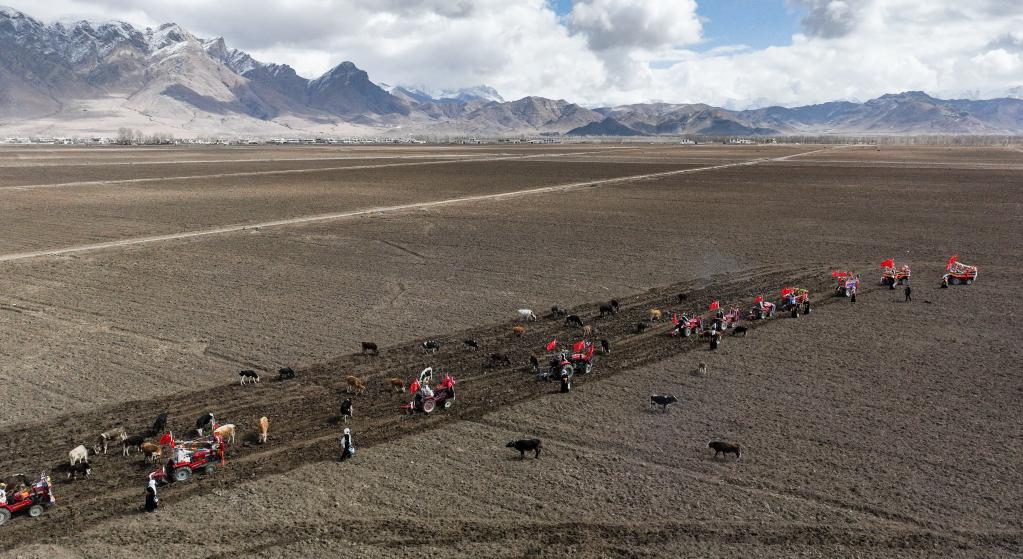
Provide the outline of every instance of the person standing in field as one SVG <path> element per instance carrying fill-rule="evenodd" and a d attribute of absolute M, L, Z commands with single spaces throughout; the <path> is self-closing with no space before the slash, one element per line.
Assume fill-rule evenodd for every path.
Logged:
<path fill-rule="evenodd" d="M 904 291 L 905 299 L 906 302 L 911 302 L 912 300 L 911 296 L 912 290 L 911 286 L 908 283 L 905 287 Z"/>

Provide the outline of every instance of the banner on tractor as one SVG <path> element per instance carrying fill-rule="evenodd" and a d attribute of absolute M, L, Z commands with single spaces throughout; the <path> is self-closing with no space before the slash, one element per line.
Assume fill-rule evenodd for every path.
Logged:
<path fill-rule="evenodd" d="M 672 316 L 672 323 L 677 326 L 678 325 L 680 321 L 679 320 L 677 313 L 673 313 Z"/>
<path fill-rule="evenodd" d="M 175 446 L 175 442 L 170 432 L 167 432 L 160 438 L 159 443 L 162 446 L 168 446 L 173 449 Z"/>
<path fill-rule="evenodd" d="M 758 304 L 763 303 L 764 299 L 763 296 L 757 296 L 756 301 L 754 301 Z"/>
<path fill-rule="evenodd" d="M 576 342 L 573 346 L 573 353 L 581 353 L 585 346 L 585 341 L 580 341 Z"/>
<path fill-rule="evenodd" d="M 893 268 L 894 266 L 894 259 L 890 258 L 882 262 L 881 265 L 882 268 Z"/>
<path fill-rule="evenodd" d="M 710 305 L 709 310 L 714 311 L 714 310 L 718 310 L 720 307 L 719 301 L 715 300 Z"/>
<path fill-rule="evenodd" d="M 790 287 L 784 287 L 781 291 L 781 295 L 784 297 L 790 295 L 794 293 L 795 289 Z"/>
<path fill-rule="evenodd" d="M 547 351 L 552 351 L 556 348 L 558 339 L 554 339 L 545 346 Z"/>
<path fill-rule="evenodd" d="M 947 270 L 951 270 L 952 266 L 956 263 L 957 259 L 957 255 L 954 255 L 949 258 L 948 263 L 946 268 Z"/>

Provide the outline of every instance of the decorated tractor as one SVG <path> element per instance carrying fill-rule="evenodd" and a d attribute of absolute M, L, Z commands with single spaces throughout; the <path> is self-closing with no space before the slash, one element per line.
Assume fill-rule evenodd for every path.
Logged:
<path fill-rule="evenodd" d="M 953 255 L 949 260 L 946 268 L 947 272 L 943 277 L 943 285 L 949 284 L 954 285 L 962 284 L 969 285 L 973 283 L 978 277 L 978 267 L 964 264 L 958 261 L 958 255 Z"/>
<path fill-rule="evenodd" d="M 896 285 L 901 285 L 909 282 L 911 275 L 911 270 L 909 266 L 904 264 L 896 269 L 894 259 L 888 259 L 881 263 L 882 272 L 881 285 L 894 289 Z"/>
<path fill-rule="evenodd" d="M 33 518 L 41 516 L 51 506 L 56 503 L 52 493 L 49 478 L 44 476 L 36 483 L 11 494 L 5 503 L 0 505 L 0 525 L 5 524 L 15 514 L 24 513 Z"/>
<path fill-rule="evenodd" d="M 859 291 L 860 283 L 860 277 L 849 272 L 838 270 L 834 270 L 831 274 L 836 281 L 835 289 L 838 296 L 848 297 Z"/>
<path fill-rule="evenodd" d="M 808 289 L 788 287 L 784 287 L 781 292 L 781 302 L 780 309 L 784 311 L 792 309 L 793 307 L 804 306 L 809 303 L 809 294 Z"/>
<path fill-rule="evenodd" d="M 165 466 L 149 474 L 150 479 L 154 479 L 159 483 L 182 482 L 188 481 L 193 474 L 201 472 L 210 475 L 216 471 L 216 463 L 220 458 L 221 453 L 226 451 L 226 444 L 220 437 L 206 437 L 206 438 L 188 441 L 175 441 L 172 449 L 173 461 L 170 470 Z"/>
<path fill-rule="evenodd" d="M 764 296 L 758 296 L 753 307 L 751 307 L 747 314 L 747 318 L 750 320 L 760 320 L 774 317 L 776 312 L 776 304 L 764 300 Z"/>
<path fill-rule="evenodd" d="M 413 380 L 408 390 L 413 396 L 413 401 L 403 404 L 400 408 L 410 414 L 418 412 L 430 414 L 439 406 L 443 409 L 449 409 L 453 404 L 456 398 L 455 387 L 457 381 L 446 372 L 440 383 L 431 388 L 430 384 L 433 376 L 433 367 L 427 367 L 420 374 L 418 379 Z"/>
<path fill-rule="evenodd" d="M 574 344 L 571 353 L 563 350 L 551 358 L 547 370 L 537 375 L 538 380 L 558 380 L 561 386 L 560 391 L 565 394 L 571 390 L 574 374 L 585 374 L 593 371 L 593 356 L 596 348 L 591 341 L 579 341 Z M 553 349 L 552 345 L 548 345 L 548 349 Z"/>
<path fill-rule="evenodd" d="M 674 325 L 669 334 L 674 337 L 679 337 L 687 338 L 694 333 L 698 333 L 702 331 L 704 323 L 703 317 L 696 315 L 691 317 L 684 313 L 680 317 L 673 314 L 672 319 Z"/>
<path fill-rule="evenodd" d="M 742 314 L 739 308 L 735 307 L 726 312 L 719 309 L 715 316 L 714 322 L 717 326 L 718 330 L 723 331 L 729 328 L 736 326 L 740 320 Z"/>

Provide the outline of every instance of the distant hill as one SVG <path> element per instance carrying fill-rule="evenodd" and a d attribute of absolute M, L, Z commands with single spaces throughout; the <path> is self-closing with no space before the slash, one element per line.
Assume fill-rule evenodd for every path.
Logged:
<path fill-rule="evenodd" d="M 482 85 L 460 89 L 433 91 L 421 86 L 380 86 L 352 62 L 343 62 L 315 80 L 302 77 L 287 65 L 257 61 L 245 52 L 230 48 L 222 38 L 200 39 L 174 23 L 140 30 L 125 22 L 87 22 L 45 24 L 16 10 L 0 7 L 0 136 L 35 135 L 113 135 L 120 126 L 186 137 L 200 135 L 271 137 L 392 133 L 510 135 L 545 133 L 596 136 L 685 135 L 735 136 L 797 134 L 1023 134 L 1023 100 L 1012 97 L 988 100 L 940 100 L 918 91 L 886 95 L 863 103 L 837 102 L 794 108 L 778 107 L 733 111 L 702 104 L 656 103 L 597 108 L 533 96 L 507 102 L 495 89 Z"/>

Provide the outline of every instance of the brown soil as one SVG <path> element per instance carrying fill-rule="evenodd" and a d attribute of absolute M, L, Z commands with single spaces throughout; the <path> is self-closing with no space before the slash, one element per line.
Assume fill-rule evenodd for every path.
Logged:
<path fill-rule="evenodd" d="M 138 457 L 98 456 L 92 479 L 56 485 L 60 504 L 39 520 L 16 518 L 2 528 L 2 546 L 20 556 L 96 556 L 187 555 L 509 556 L 1013 556 L 1023 552 L 1022 509 L 1013 489 L 1023 483 L 1018 350 L 1013 343 L 1023 332 L 1014 285 L 1023 157 L 1000 150 L 959 150 L 940 168 L 931 150 L 884 150 L 875 162 L 848 163 L 867 151 L 849 148 L 777 162 L 569 191 L 5 263 L 0 275 L 5 393 L 0 470 L 33 472 L 58 465 L 70 448 L 115 423 L 142 431 L 163 408 L 179 433 L 206 409 L 243 429 L 226 469 L 162 491 L 163 507 L 157 515 L 136 514 L 147 468 Z M 555 161 L 427 165 L 422 188 L 402 198 L 416 201 L 554 182 L 583 173 L 583 159 L 630 161 L 634 169 L 613 165 L 615 177 L 678 167 L 694 151 L 656 146 L 631 153 L 583 154 Z M 665 324 L 636 335 L 634 328 L 651 307 L 701 309 L 713 298 L 742 305 L 789 282 L 811 287 L 817 295 L 814 315 L 755 324 L 747 339 L 728 339 L 720 350 L 664 336 Z M 513 338 L 507 318 L 519 307 L 545 309 L 554 303 L 572 306 L 613 343 L 613 351 L 567 397 L 523 370 L 525 357 L 552 337 L 571 341 L 578 333 L 551 319 L 529 324 L 526 337 Z M 428 364 L 451 370 L 460 380 L 457 405 L 429 417 L 402 418 L 383 379 L 410 375 Z M 915 265 L 914 304 L 899 303 L 900 293 L 870 287 L 855 304 L 827 296 L 828 267 L 853 267 L 872 284 L 877 260 L 891 256 Z M 369 391 L 355 398 L 357 458 L 336 464 L 336 410 L 346 373 L 368 378 Z M 344 188 L 387 196 L 389 185 L 414 183 L 410 169 L 379 168 L 331 177 Z M 954 250 L 983 269 L 977 285 L 937 290 L 943 259 Z M 237 387 L 237 368 L 271 371 L 284 364 L 300 369 L 296 380 Z M 520 462 L 502 443 L 527 435 L 545 439 L 544 458 Z M 81 228 L 38 244 L 51 249 L 110 231 L 110 221 Z M 745 446 L 742 461 L 712 459 L 706 440 L 732 439 Z M 319 187 L 304 174 L 291 176 L 280 197 L 298 199 Z M 666 415 L 648 408 L 651 392 L 674 392 L 682 400 Z M 479 364 L 491 350 L 512 354 L 515 367 L 483 370 Z M 627 308 L 615 318 L 596 319 L 596 303 L 616 296 Z M 364 338 L 386 346 L 381 358 L 345 356 Z M 254 445 L 255 419 L 271 417 L 271 444 Z M 440 354 L 426 357 L 416 342 L 429 336 L 447 342 Z M 234 219 L 248 220 L 259 196 L 240 200 Z M 166 212 L 175 227 L 190 224 L 192 209 Z M 160 204 L 140 204 L 140 223 L 149 223 Z M 460 349 L 464 336 L 482 341 L 479 354 Z M 707 377 L 692 374 L 698 360 L 709 364 Z M 223 224 L 225 209 L 202 223 Z"/>

